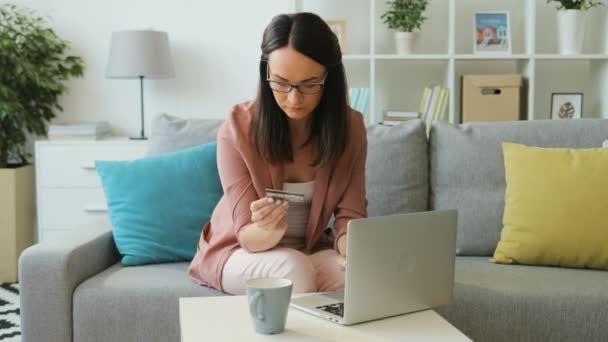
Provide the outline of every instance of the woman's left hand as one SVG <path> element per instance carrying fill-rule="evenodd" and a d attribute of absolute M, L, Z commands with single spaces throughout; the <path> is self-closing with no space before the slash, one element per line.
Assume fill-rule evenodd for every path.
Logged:
<path fill-rule="evenodd" d="M 336 259 L 342 270 L 344 271 L 346 267 L 346 246 L 347 238 L 346 240 L 347 235 L 345 234 L 339 238 L 338 243 L 338 251 L 340 255 L 337 259 Z"/>

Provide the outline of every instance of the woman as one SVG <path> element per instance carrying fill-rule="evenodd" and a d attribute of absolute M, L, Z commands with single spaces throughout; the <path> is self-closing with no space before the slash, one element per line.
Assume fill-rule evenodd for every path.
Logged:
<path fill-rule="evenodd" d="M 321 18 L 311 12 L 276 16 L 264 31 L 258 93 L 256 100 L 236 105 L 218 133 L 217 150 L 218 168 L 224 194 L 202 232 L 197 252 L 189 268 L 189 276 L 199 283 L 233 294 L 245 294 L 245 280 L 257 277 L 283 277 L 293 280 L 293 292 L 333 291 L 344 287 L 347 224 L 349 219 L 367 217 L 367 203 L 365 189 L 365 166 L 367 151 L 366 132 L 362 115 L 347 106 L 347 86 L 338 40 Z M 265 188 L 302 192 L 306 195 L 304 203 L 283 203 L 265 197 Z M 325 233 L 331 214 L 335 215 L 335 237 Z"/>

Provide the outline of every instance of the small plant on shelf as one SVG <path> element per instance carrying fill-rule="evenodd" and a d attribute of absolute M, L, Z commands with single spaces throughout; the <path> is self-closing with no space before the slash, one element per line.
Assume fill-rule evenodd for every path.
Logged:
<path fill-rule="evenodd" d="M 388 24 L 389 28 L 398 30 L 402 32 L 413 32 L 414 29 L 420 29 L 421 26 L 427 18 L 423 16 L 425 10 L 428 4 L 428 0 L 394 0 L 392 1 L 387 1 L 387 3 L 390 7 L 388 11 L 383 14 L 381 18 L 385 24 Z"/>
<path fill-rule="evenodd" d="M 428 4 L 428 0 L 393 0 L 387 1 L 388 9 L 381 17 L 384 23 L 391 29 L 397 30 L 395 33 L 396 48 L 398 54 L 408 54 L 412 52 L 415 39 L 414 29 L 419 29 L 427 18 L 424 15 Z"/>
<path fill-rule="evenodd" d="M 586 18 L 584 13 L 592 8 L 602 6 L 606 4 L 607 0 L 547 0 L 548 4 L 556 3 L 557 7 L 557 26 L 559 53 L 565 55 L 572 55 L 582 53 Z"/>
<path fill-rule="evenodd" d="M 592 8 L 601 6 L 605 4 L 605 1 L 581 0 L 547 0 L 547 3 L 551 4 L 552 3 L 557 3 L 557 10 L 588 10 Z"/>

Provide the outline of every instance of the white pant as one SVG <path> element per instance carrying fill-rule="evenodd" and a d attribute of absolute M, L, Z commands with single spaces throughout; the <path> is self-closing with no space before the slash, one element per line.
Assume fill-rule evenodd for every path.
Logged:
<path fill-rule="evenodd" d="M 222 285 L 224 292 L 235 295 L 242 295 L 246 293 L 245 282 L 250 279 L 260 277 L 274 277 L 287 278 L 293 282 L 293 292 L 295 293 L 335 291 L 344 287 L 344 270 L 336 263 L 339 255 L 334 249 L 327 249 L 319 251 L 311 255 L 307 255 L 295 249 L 281 247 L 258 253 L 250 253 L 241 248 L 237 250 L 230 256 L 225 265 L 222 274 Z"/>

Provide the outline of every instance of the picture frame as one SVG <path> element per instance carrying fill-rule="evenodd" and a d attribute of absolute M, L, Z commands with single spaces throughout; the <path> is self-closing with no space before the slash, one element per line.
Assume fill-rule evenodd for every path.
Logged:
<path fill-rule="evenodd" d="M 474 14 L 473 23 L 473 45 L 475 54 L 512 54 L 512 39 L 510 21 L 510 16 L 508 11 L 481 11 Z"/>
<path fill-rule="evenodd" d="M 583 93 L 552 93 L 551 98 L 550 115 L 551 119 L 559 120 L 568 119 L 579 119 L 583 117 L 582 113 L 583 109 Z"/>
<path fill-rule="evenodd" d="M 327 20 L 326 22 L 334 34 L 338 37 L 340 48 L 343 54 L 347 53 L 346 52 L 346 36 L 347 22 L 344 20 Z"/>

